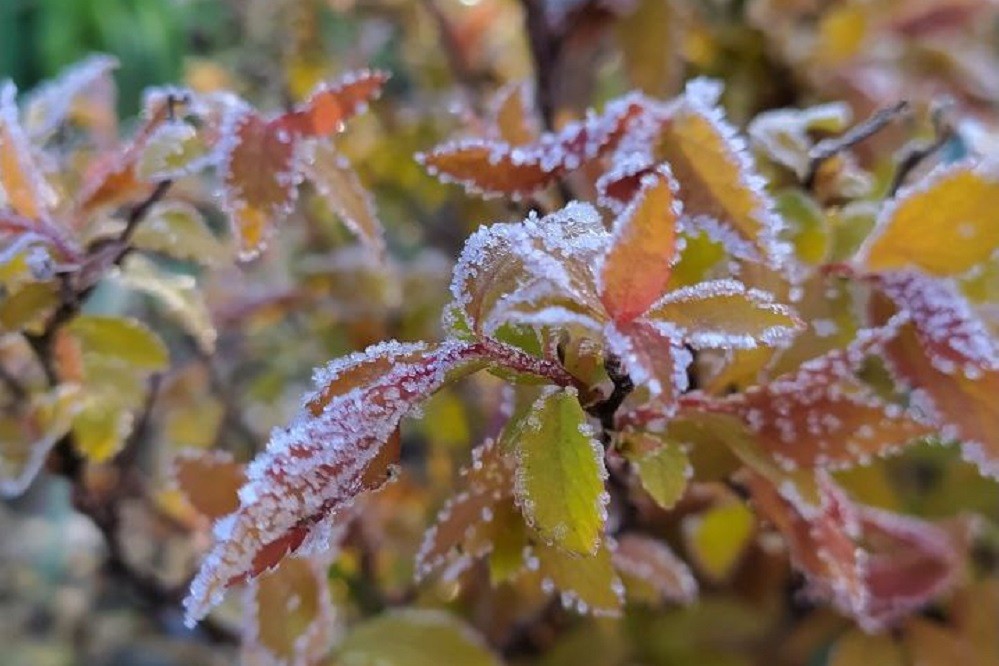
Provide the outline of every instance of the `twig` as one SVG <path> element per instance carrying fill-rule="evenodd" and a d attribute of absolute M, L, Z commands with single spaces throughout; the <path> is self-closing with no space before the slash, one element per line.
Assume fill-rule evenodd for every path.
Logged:
<path fill-rule="evenodd" d="M 899 160 L 892 182 L 887 193 L 888 198 L 895 196 L 911 173 L 928 158 L 938 151 L 952 139 L 955 133 L 955 129 L 950 117 L 950 113 L 954 106 L 954 100 L 947 98 L 938 102 L 932 110 L 931 115 L 934 131 L 934 139 L 929 142 L 910 143 L 903 149 L 904 153 Z"/>
<path fill-rule="evenodd" d="M 803 186 L 807 189 L 812 189 L 821 166 L 825 161 L 865 140 L 880 131 L 891 122 L 907 112 L 909 108 L 909 103 L 903 100 L 890 107 L 885 108 L 878 111 L 864 121 L 854 126 L 838 137 L 822 140 L 812 148 L 809 155 L 810 161 L 808 170 L 803 180 Z"/>
<path fill-rule="evenodd" d="M 615 420 L 616 412 L 627 397 L 634 389 L 634 384 L 629 375 L 623 371 L 621 361 L 617 356 L 610 355 L 605 358 L 605 368 L 613 384 L 613 389 L 608 397 L 585 408 L 587 413 L 600 421 L 602 431 L 601 435 L 604 441 L 605 446 L 609 443 L 611 435 L 615 429 Z"/>

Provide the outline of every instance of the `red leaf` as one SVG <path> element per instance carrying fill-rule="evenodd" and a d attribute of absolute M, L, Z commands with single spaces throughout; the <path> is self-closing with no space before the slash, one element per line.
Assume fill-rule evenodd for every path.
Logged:
<path fill-rule="evenodd" d="M 345 122 L 354 116 L 365 111 L 368 103 L 379 95 L 382 87 L 389 77 L 386 72 L 362 70 L 347 74 L 335 83 L 320 85 L 305 103 L 273 121 L 276 129 L 281 129 L 296 135 L 312 138 L 322 137 L 343 131 Z"/>

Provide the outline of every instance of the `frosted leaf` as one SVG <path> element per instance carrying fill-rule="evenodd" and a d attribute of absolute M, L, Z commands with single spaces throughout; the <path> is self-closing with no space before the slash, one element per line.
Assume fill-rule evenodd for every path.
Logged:
<path fill-rule="evenodd" d="M 418 581 L 456 558 L 480 558 L 493 550 L 497 529 L 505 527 L 492 520 L 485 520 L 485 516 L 494 517 L 494 507 L 512 499 L 514 467 L 512 459 L 505 455 L 495 440 L 490 439 L 472 451 L 472 464 L 461 471 L 461 480 L 453 495 L 449 498 L 439 512 L 435 523 L 425 533 L 416 558 L 416 576 Z M 455 566 L 448 569 L 453 576 Z"/>
<path fill-rule="evenodd" d="M 757 171 L 743 139 L 725 118 L 717 103 L 721 88 L 715 81 L 696 79 L 688 83 L 684 94 L 668 125 L 662 144 L 666 158 L 680 184 L 680 197 L 688 214 L 713 218 L 735 230 L 740 236 L 752 243 L 766 261 L 775 266 L 782 266 L 787 259 L 788 248 L 779 238 L 783 225 L 765 188 L 765 182 Z"/>
<path fill-rule="evenodd" d="M 416 160 L 441 181 L 462 184 L 467 191 L 487 196 L 511 196 L 515 199 L 531 194 L 553 182 L 564 173 L 574 171 L 611 150 L 620 139 L 630 121 L 644 110 L 639 96 L 627 96 L 609 104 L 601 115 L 589 113 L 586 119 L 569 124 L 557 133 L 546 133 L 532 143 L 516 146 L 503 141 L 467 139 L 440 145 L 430 152 L 416 154 Z"/>
<path fill-rule="evenodd" d="M 621 360 L 624 368 L 636 387 L 647 389 L 650 398 L 665 418 L 675 410 L 677 397 L 688 389 L 687 369 L 692 361 L 692 356 L 682 345 L 677 337 L 665 334 L 660 328 L 642 318 L 619 328 L 610 323 L 603 331 L 608 350 Z"/>
<path fill-rule="evenodd" d="M 136 248 L 162 253 L 178 259 L 191 260 L 207 265 L 216 265 L 233 258 L 233 250 L 224 242 L 217 238 L 208 227 L 202 214 L 193 206 L 187 203 L 178 201 L 160 202 L 152 207 L 133 235 L 133 243 Z"/>
<path fill-rule="evenodd" d="M 371 195 L 363 186 L 347 159 L 329 142 L 317 142 L 307 147 L 307 152 L 302 162 L 303 173 L 314 185 L 325 202 L 359 240 L 374 251 L 377 256 L 383 255 L 385 249 L 384 232 Z"/>
<path fill-rule="evenodd" d="M 625 534 L 619 538 L 612 560 L 616 569 L 625 577 L 635 579 L 653 588 L 662 599 L 683 603 L 690 603 L 696 599 L 698 592 L 698 584 L 689 567 L 663 542 L 640 534 Z"/>
<path fill-rule="evenodd" d="M 696 348 L 746 349 L 759 345 L 778 346 L 788 342 L 804 325 L 787 306 L 775 304 L 771 295 L 755 289 L 747 289 L 742 283 L 732 280 L 715 280 L 681 288 L 668 293 L 651 306 L 644 318 L 664 328 L 664 332 L 686 341 Z"/>
<path fill-rule="evenodd" d="M 624 586 L 614 568 L 612 558 L 616 545 L 612 540 L 604 538 L 592 555 L 582 556 L 568 553 L 556 547 L 540 543 L 531 548 L 527 558 L 538 562 L 534 575 L 544 593 L 557 595 L 564 607 L 579 614 L 612 617 L 619 617 L 624 600 Z"/>
<path fill-rule="evenodd" d="M 540 133 L 540 126 L 534 114 L 535 102 L 531 87 L 525 82 L 515 82 L 506 85 L 499 90 L 492 101 L 489 115 L 492 138 L 505 142 L 512 146 L 522 146 L 531 143 L 537 139 Z"/>
<path fill-rule="evenodd" d="M 940 528 L 921 520 L 854 504 L 826 475 L 820 476 L 821 508 L 816 515 L 805 517 L 778 494 L 773 486 L 758 476 L 749 477 L 749 489 L 754 506 L 785 536 L 793 564 L 807 576 L 810 594 L 817 599 L 829 601 L 840 611 L 852 617 L 867 631 L 881 630 L 942 594 L 954 581 L 959 568 L 960 559 L 947 533 Z"/>
<path fill-rule="evenodd" d="M 999 346 L 982 321 L 974 312 L 955 284 L 943 279 L 937 279 L 915 272 L 877 274 L 872 279 L 900 311 L 909 314 L 927 356 L 939 371 L 949 374 L 960 372 L 972 378 L 983 372 L 999 370 Z"/>
<path fill-rule="evenodd" d="M 598 287 L 603 304 L 614 321 L 623 325 L 641 314 L 664 292 L 671 273 L 671 268 L 677 257 L 677 224 L 683 208 L 676 197 L 678 186 L 667 166 L 663 166 L 655 171 L 642 177 L 638 192 L 626 208 L 615 220 L 608 250 L 601 260 L 598 270 Z"/>
<path fill-rule="evenodd" d="M 273 430 L 267 449 L 247 467 L 247 483 L 240 489 L 240 504 L 226 538 L 219 540 L 204 560 L 185 603 L 187 621 L 192 625 L 220 601 L 225 589 L 236 582 L 252 578 L 298 548 L 316 523 L 345 506 L 358 494 L 382 485 L 391 460 L 382 454 L 387 441 L 398 447 L 397 430 L 400 422 L 415 406 L 460 372 L 475 370 L 483 355 L 479 346 L 450 342 L 431 346 L 388 342 L 334 362 L 314 375 L 317 387 L 305 400 L 301 412 L 288 427 Z"/>
<path fill-rule="evenodd" d="M 807 176 L 811 162 L 810 151 L 815 143 L 807 133 L 817 130 L 827 133 L 840 133 L 847 128 L 852 119 L 852 111 L 846 103 L 835 102 L 802 109 L 780 109 L 768 111 L 757 115 L 748 126 L 747 131 L 754 148 L 763 153 L 771 160 L 791 170 L 801 181 Z"/>
<path fill-rule="evenodd" d="M 32 220 L 44 219 L 57 203 L 56 193 L 48 184 L 38 164 L 33 148 L 20 123 L 16 101 L 16 88 L 11 81 L 0 83 L 0 188 L 3 192 L 6 204 L 16 213 Z"/>
<path fill-rule="evenodd" d="M 541 298 L 544 294 L 562 293 L 561 299 L 576 301 L 571 310 L 587 313 L 600 313 L 603 309 L 597 297 L 593 269 L 595 259 L 605 246 L 608 236 L 597 211 L 587 204 L 572 203 L 560 211 L 540 219 L 532 216 L 520 224 L 496 224 L 481 228 L 469 237 L 454 270 L 451 289 L 454 300 L 452 308 L 460 312 L 465 323 L 475 333 L 482 333 L 486 323 L 505 299 L 510 303 L 526 303 L 534 301 L 541 307 L 552 303 Z M 447 327 L 454 331 L 455 321 L 446 321 Z M 501 322 L 494 318 L 490 326 L 495 329 Z"/>
<path fill-rule="evenodd" d="M 97 129 L 107 134 L 112 133 L 116 126 L 115 87 L 111 74 L 119 65 L 117 58 L 107 55 L 92 55 L 62 71 L 57 78 L 36 87 L 24 100 L 24 127 L 34 142 L 42 144 L 67 120 L 76 119 L 95 125 Z"/>
<path fill-rule="evenodd" d="M 216 157 L 194 126 L 182 121 L 174 120 L 160 125 L 153 130 L 139 152 L 135 167 L 136 176 L 141 180 L 156 182 L 178 179 L 191 175 L 215 161 Z"/>
<path fill-rule="evenodd" d="M 4 424 L 8 429 L 0 443 L 0 497 L 16 497 L 26 490 L 42 468 L 49 453 L 53 447 L 70 429 L 74 418 L 83 406 L 79 386 L 64 384 L 47 393 L 32 396 L 31 401 L 23 414 L 12 415 L 11 421 Z"/>
<path fill-rule="evenodd" d="M 645 111 L 630 122 L 626 132 L 609 157 L 609 166 L 597 180 L 596 185 L 600 204 L 620 213 L 639 189 L 642 177 L 653 170 L 661 161 L 655 152 L 672 111 L 672 107 L 658 104 L 651 100 L 644 100 Z"/>

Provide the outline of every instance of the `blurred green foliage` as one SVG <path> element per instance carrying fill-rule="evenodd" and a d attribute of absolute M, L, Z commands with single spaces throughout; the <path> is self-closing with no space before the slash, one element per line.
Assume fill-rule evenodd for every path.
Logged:
<path fill-rule="evenodd" d="M 220 46 L 229 22 L 228 4 L 211 0 L 3 0 L 0 4 L 0 78 L 12 78 L 22 90 L 30 89 L 41 80 L 52 77 L 63 68 L 92 52 L 115 54 L 122 63 L 116 77 L 119 88 L 119 110 L 124 116 L 136 112 L 144 88 L 155 84 L 176 81 L 181 77 L 184 57 L 212 51 Z"/>

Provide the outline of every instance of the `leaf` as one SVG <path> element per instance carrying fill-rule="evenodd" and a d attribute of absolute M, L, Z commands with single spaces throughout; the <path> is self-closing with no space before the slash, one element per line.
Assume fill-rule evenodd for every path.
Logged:
<path fill-rule="evenodd" d="M 107 461 L 122 449 L 134 426 L 134 415 L 130 410 L 109 400 L 103 399 L 105 396 L 90 395 L 73 421 L 73 443 L 76 449 L 88 459 L 97 462 Z"/>
<path fill-rule="evenodd" d="M 623 605 L 624 587 L 612 564 L 612 556 L 614 545 L 601 538 L 598 546 L 592 554 L 581 556 L 569 553 L 553 545 L 535 544 L 533 554 L 528 557 L 528 570 L 537 570 L 542 590 L 548 593 L 558 592 L 563 606 L 582 614 L 591 614 L 599 616 L 618 616 Z"/>
<path fill-rule="evenodd" d="M 888 634 L 870 635 L 854 628 L 838 639 L 832 647 L 828 666 L 863 666 L 869 664 L 875 664 L 887 666 L 903 666 L 907 663 L 902 646 Z"/>
<path fill-rule="evenodd" d="M 514 443 L 517 466 L 515 497 L 528 522 L 546 542 L 573 553 L 593 554 L 598 546 L 602 536 L 608 498 L 603 483 L 607 475 L 603 462 L 603 451 L 586 419 L 574 390 L 547 387 L 522 421 L 518 424 Z"/>
<path fill-rule="evenodd" d="M 670 510 L 684 494 L 693 471 L 685 449 L 680 444 L 646 433 L 635 432 L 624 434 L 625 456 L 635 468 L 643 488 L 662 509 Z"/>
<path fill-rule="evenodd" d="M 674 554 L 672 550 L 662 541 L 636 533 L 628 533 L 620 537 L 612 556 L 614 567 L 625 577 L 626 581 L 636 581 L 651 588 L 659 599 L 689 604 L 696 599 L 698 592 L 697 582 L 688 566 Z"/>
<path fill-rule="evenodd" d="M 32 220 L 45 219 L 56 203 L 56 195 L 47 182 L 38 164 L 31 145 L 21 126 L 15 98 L 17 90 L 12 82 L 0 83 L 0 191 L 3 195 L 0 199 L 16 213 Z"/>
<path fill-rule="evenodd" d="M 964 459 L 976 465 L 980 473 L 999 480 L 999 406 L 995 399 L 999 386 L 999 371 L 979 371 L 969 376 L 963 373 L 945 372 L 938 367 L 940 363 L 928 355 L 924 342 L 915 323 L 903 327 L 898 336 L 886 348 L 886 358 L 895 375 L 911 389 L 914 406 L 940 429 L 943 438 L 959 440 Z M 890 304 L 883 298 L 872 302 L 871 307 L 875 319 L 881 319 L 892 310 Z"/>
<path fill-rule="evenodd" d="M 116 91 L 112 73 L 120 63 L 113 56 L 98 54 L 89 56 L 62 71 L 56 79 L 37 86 L 24 100 L 24 126 L 33 141 L 40 144 L 47 140 L 66 122 L 73 121 L 91 128 L 103 139 L 110 138 L 117 126 Z"/>
<path fill-rule="evenodd" d="M 66 330 L 79 340 L 84 353 L 95 353 L 117 358 L 140 370 L 151 371 L 163 370 L 169 363 L 168 351 L 162 341 L 152 331 L 136 319 L 89 315 L 79 315 L 67 325 Z"/>
<path fill-rule="evenodd" d="M 203 136 L 195 127 L 181 120 L 171 120 L 155 127 L 139 150 L 134 170 L 137 179 L 148 182 L 160 182 L 182 178 L 193 173 L 210 162 L 213 156 Z"/>
<path fill-rule="evenodd" d="M 7 497 L 16 497 L 25 491 L 43 466 L 51 449 L 69 430 L 73 420 L 81 407 L 80 392 L 77 386 L 63 384 L 47 393 L 32 396 L 30 405 L 24 414 L 5 413 L 0 416 L 0 495 Z"/>
<path fill-rule="evenodd" d="M 51 312 L 60 304 L 60 297 L 56 285 L 50 282 L 33 282 L 27 284 L 7 295 L 0 303 L 0 330 L 11 332 L 23 330 L 29 330 L 36 326 Z"/>
<path fill-rule="evenodd" d="M 613 320 L 619 324 L 627 323 L 646 311 L 664 292 L 677 252 L 677 222 L 682 212 L 682 207 L 676 197 L 677 185 L 667 167 L 663 167 L 643 177 L 638 191 L 633 200 L 615 221 L 610 245 L 600 268 L 598 284 L 602 303 Z"/>
<path fill-rule="evenodd" d="M 235 461 L 231 453 L 220 450 L 205 451 L 192 449 L 187 449 L 177 454 L 172 461 L 171 477 L 187 501 L 202 515 L 213 520 L 229 514 L 239 507 L 238 488 L 244 484 L 246 479 L 243 465 Z"/>
<path fill-rule="evenodd" d="M 368 101 L 377 95 L 386 76 L 378 72 L 361 71 L 347 75 L 335 84 L 322 84 L 306 103 L 285 114 L 269 120 L 252 110 L 242 109 L 223 131 L 224 141 L 228 142 L 223 161 L 223 205 L 232 220 L 239 243 L 240 259 L 249 259 L 259 254 L 274 229 L 274 224 L 284 218 L 294 207 L 300 175 L 299 146 L 302 138 L 318 138 L 343 131 L 345 121 L 365 108 Z"/>
<path fill-rule="evenodd" d="M 498 139 L 512 146 L 523 146 L 531 143 L 538 138 L 540 131 L 537 120 L 533 115 L 533 110 L 535 106 L 533 95 L 527 83 L 520 82 L 506 85 L 497 93 L 491 112 L 491 123 L 494 127 Z"/>
<path fill-rule="evenodd" d="M 462 184 L 467 191 L 488 197 L 509 196 L 517 200 L 533 193 L 553 182 L 564 173 L 573 171 L 611 150 L 620 138 L 628 123 L 643 110 L 638 97 L 625 97 L 609 104 L 602 114 L 569 124 L 557 133 L 546 133 L 530 144 L 514 146 L 502 141 L 467 139 L 439 145 L 432 152 L 416 154 L 416 158 L 428 172 L 443 182 Z"/>
<path fill-rule="evenodd" d="M 316 189 L 330 208 L 359 240 L 380 256 L 385 250 L 384 232 L 371 195 L 363 186 L 346 158 L 338 152 L 332 144 L 324 142 L 314 144 L 303 164 L 303 174 L 315 184 Z"/>
<path fill-rule="evenodd" d="M 327 655 L 337 634 L 336 612 L 330 591 L 327 577 L 328 563 L 320 559 L 287 558 L 275 569 L 250 582 L 245 594 L 243 649 L 252 653 L 261 651 L 275 663 L 310 663 Z"/>
<path fill-rule="evenodd" d="M 492 438 L 473 450 L 471 467 L 462 468 L 459 486 L 438 513 L 435 523 L 426 531 L 416 558 L 416 576 L 422 579 L 452 559 L 465 560 L 481 557 L 491 550 L 496 536 L 495 523 L 497 505 L 511 499 L 513 494 L 514 465 L 512 460 Z M 459 570 L 467 567 L 467 561 L 450 566 L 449 570 Z"/>
<path fill-rule="evenodd" d="M 343 640 L 334 652 L 336 663 L 353 666 L 436 666 L 447 663 L 460 664 L 464 666 L 499 666 L 500 660 L 488 650 L 484 640 L 467 626 L 448 613 L 432 610 L 407 609 L 390 611 L 355 627 Z"/>
<path fill-rule="evenodd" d="M 451 288 L 454 301 L 445 320 L 446 326 L 457 336 L 462 326 L 477 334 L 497 329 L 504 323 L 530 323 L 530 317 L 512 315 L 511 311 L 523 303 L 525 312 L 535 314 L 548 306 L 565 304 L 569 313 L 599 317 L 603 309 L 597 296 L 592 266 L 605 245 L 608 236 L 598 212 L 588 204 L 574 203 L 557 212 L 542 218 L 530 217 L 522 224 L 496 224 L 481 228 L 468 238 L 454 270 Z M 548 298 L 549 294 L 558 300 L 554 303 Z"/>
<path fill-rule="evenodd" d="M 194 623 L 220 602 L 225 589 L 235 583 L 254 577 L 300 547 L 316 524 L 345 507 L 360 493 L 380 487 L 385 480 L 385 470 L 392 460 L 382 457 L 388 441 L 395 439 L 400 420 L 420 402 L 451 380 L 482 367 L 484 352 L 480 346 L 451 342 L 434 345 L 392 343 L 378 345 L 334 362 L 314 374 L 316 390 L 304 400 L 302 410 L 288 427 L 275 430 L 267 447 L 247 468 L 247 482 L 239 491 L 240 505 L 236 512 L 215 524 L 216 544 L 203 563 L 185 602 L 188 623 Z"/>
<path fill-rule="evenodd" d="M 717 103 L 721 90 L 717 83 L 706 79 L 697 79 L 688 83 L 680 105 L 668 124 L 662 142 L 663 153 L 680 185 L 680 196 L 687 214 L 715 219 L 754 247 L 758 257 L 772 264 L 781 265 L 788 250 L 778 238 L 782 228 L 781 219 L 773 212 L 773 204 L 763 187 L 764 181 L 757 173 L 743 140 L 726 120 Z"/>
<path fill-rule="evenodd" d="M 780 496 L 776 488 L 760 477 L 749 476 L 748 486 L 755 509 L 785 536 L 793 564 L 807 575 L 811 595 L 830 601 L 838 610 L 853 617 L 865 631 L 877 631 L 934 599 L 951 585 L 959 569 L 959 557 L 944 529 L 921 520 L 853 504 L 824 474 L 820 478 L 821 507 L 804 514 Z"/>
<path fill-rule="evenodd" d="M 663 48 L 663 44 L 676 44 L 683 39 L 683 10 L 669 3 L 652 0 L 640 0 L 630 12 L 615 22 L 616 37 L 624 62 L 624 68 L 632 84 L 647 94 L 656 95 L 674 92 L 682 76 L 683 66 L 680 49 Z"/>
<path fill-rule="evenodd" d="M 140 249 L 162 253 L 178 259 L 197 261 L 208 266 L 219 264 L 228 259 L 233 252 L 209 230 L 201 213 L 191 205 L 181 202 L 164 202 L 154 206 L 143 221 L 137 228 L 133 236 L 133 244 Z"/>
<path fill-rule="evenodd" d="M 644 319 L 638 319 L 619 330 L 611 324 L 604 329 L 604 336 L 608 350 L 621 359 L 624 368 L 636 387 L 646 388 L 662 413 L 662 418 L 667 418 L 675 408 L 676 400 L 688 387 L 687 370 L 692 361 L 692 355 L 678 341 Z"/>
<path fill-rule="evenodd" d="M 801 182 L 805 179 L 811 166 L 811 150 L 815 143 L 808 133 L 817 130 L 827 133 L 840 133 L 846 130 L 852 119 L 851 108 L 844 103 L 835 102 L 802 109 L 777 109 L 758 114 L 748 126 L 747 131 L 754 148 L 762 152 L 772 161 L 791 170 Z"/>
<path fill-rule="evenodd" d="M 955 285 L 945 280 L 935 279 L 916 272 L 878 274 L 870 278 L 899 310 L 910 316 L 924 352 L 935 368 L 946 374 L 962 373 L 973 380 L 984 372 L 999 370 L 999 344 Z"/>
<path fill-rule="evenodd" d="M 938 169 L 917 184 L 903 190 L 890 203 L 883 207 L 874 229 L 858 252 L 857 262 L 871 272 L 915 268 L 936 276 L 952 276 L 962 274 L 992 258 L 999 246 L 999 228 L 993 223 L 995 202 L 999 196 L 999 177 L 992 166 L 964 163 Z"/>
<path fill-rule="evenodd" d="M 668 293 L 651 306 L 644 316 L 647 320 L 660 327 L 663 333 L 678 340 L 682 339 L 696 348 L 750 349 L 759 345 L 776 346 L 787 342 L 804 325 L 788 307 L 774 303 L 770 295 L 761 291 L 747 288 L 740 282 L 725 279 L 703 282 L 690 287 L 684 287 Z"/>
<path fill-rule="evenodd" d="M 127 288 L 147 294 L 159 302 L 187 333 L 192 336 L 202 350 L 209 353 L 214 350 L 217 334 L 212 318 L 204 301 L 204 294 L 192 276 L 170 273 L 162 269 L 145 257 L 133 254 L 124 261 L 123 270 L 116 277 Z"/>
<path fill-rule="evenodd" d="M 865 357 L 881 350 L 898 331 L 896 320 L 882 328 L 866 331 L 847 349 L 833 351 L 804 363 L 796 372 L 724 399 L 727 406 L 720 409 L 740 416 L 761 444 L 786 471 L 807 467 L 841 468 L 869 462 L 872 456 L 887 455 L 918 439 L 934 434 L 934 429 L 928 421 L 896 405 L 886 403 L 853 377 Z"/>
<path fill-rule="evenodd" d="M 726 581 L 731 576 L 750 543 L 755 530 L 755 517 L 742 502 L 733 501 L 711 507 L 706 512 L 686 517 L 682 523 L 684 541 L 687 550 L 699 570 L 710 579 L 716 582 Z"/>

